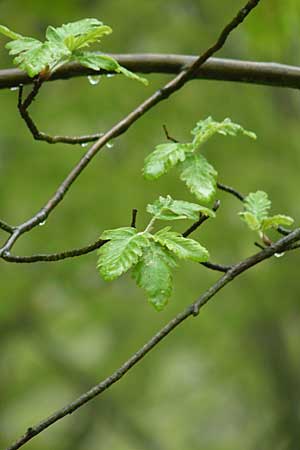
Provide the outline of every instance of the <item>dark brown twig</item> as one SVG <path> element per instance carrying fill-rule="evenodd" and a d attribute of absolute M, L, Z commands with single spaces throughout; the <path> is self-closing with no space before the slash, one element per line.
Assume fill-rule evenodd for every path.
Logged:
<path fill-rule="evenodd" d="M 26 433 L 5 450 L 16 450 L 49 427 L 58 421 L 81 407 L 109 388 L 123 377 L 128 372 L 168 335 L 183 322 L 190 317 L 198 315 L 201 308 L 216 295 L 216 293 L 238 276 L 247 270 L 261 262 L 271 257 L 276 253 L 280 253 L 289 248 L 292 244 L 300 239 L 300 229 L 298 228 L 269 247 L 232 266 L 221 278 L 193 303 L 175 317 L 157 333 L 142 347 L 114 372 L 108 377 L 94 386 L 71 403 L 63 407 L 39 423 L 27 429 Z"/>
<path fill-rule="evenodd" d="M 28 109 L 31 104 L 36 97 L 42 85 L 42 81 L 37 79 L 34 85 L 32 90 L 29 94 L 27 98 L 23 101 L 23 84 L 19 85 L 18 106 L 19 112 L 21 116 L 25 122 L 32 135 L 35 140 L 45 141 L 51 144 L 59 143 L 74 144 L 83 144 L 96 141 L 104 134 L 102 133 L 98 133 L 89 135 L 77 136 L 58 136 L 60 135 L 51 136 L 45 133 L 40 131 L 31 117 L 28 111 Z"/>
<path fill-rule="evenodd" d="M 245 197 L 244 195 L 239 192 L 235 189 L 231 187 L 218 182 L 217 185 L 218 189 L 219 189 L 226 192 L 231 194 L 241 201 L 243 202 Z"/>
<path fill-rule="evenodd" d="M 136 225 L 137 211 L 138 213 L 137 209 L 133 209 L 132 212 L 132 217 L 131 224 L 130 226 L 134 228 L 136 228 Z"/>
<path fill-rule="evenodd" d="M 226 273 L 227 272 L 231 269 L 232 269 L 233 266 L 227 266 L 214 263 L 212 263 L 208 261 L 209 262 L 203 262 L 200 264 L 207 268 L 212 270 Z"/>
<path fill-rule="evenodd" d="M 182 234 L 183 237 L 187 237 L 188 236 L 199 228 L 205 221 L 209 219 L 209 216 L 208 216 L 204 214 L 200 214 L 199 220 L 194 223 L 185 231 Z M 212 208 L 212 209 L 215 213 L 218 209 L 220 205 L 220 201 L 218 199 L 214 204 Z"/>
<path fill-rule="evenodd" d="M 27 256 L 19 256 L 13 255 L 8 252 L 2 255 L 2 259 L 7 262 L 16 263 L 24 263 L 47 262 L 55 262 L 70 258 L 81 256 L 90 253 L 99 248 L 107 242 L 106 240 L 99 239 L 91 244 L 87 246 L 80 248 L 58 253 L 48 254 L 39 254 Z"/>
<path fill-rule="evenodd" d="M 164 123 L 163 128 L 166 138 L 174 143 L 178 143 L 179 141 L 176 139 L 170 136 L 166 126 Z"/>

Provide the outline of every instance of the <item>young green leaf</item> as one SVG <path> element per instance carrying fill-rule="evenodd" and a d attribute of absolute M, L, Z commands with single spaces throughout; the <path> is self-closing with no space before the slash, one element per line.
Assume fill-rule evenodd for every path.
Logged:
<path fill-rule="evenodd" d="M 172 274 L 171 269 L 176 266 L 175 259 L 169 251 L 158 244 L 152 241 L 149 246 L 144 249 L 143 255 L 132 271 L 132 275 L 139 287 L 145 289 L 150 303 L 159 311 L 163 309 L 172 293 Z"/>
<path fill-rule="evenodd" d="M 10 55 L 16 55 L 14 63 L 27 72 L 31 78 L 42 72 L 46 71 L 49 75 L 62 65 L 70 61 L 78 61 L 83 65 L 97 71 L 102 69 L 121 73 L 130 78 L 148 84 L 146 79 L 135 74 L 120 65 L 114 58 L 101 54 L 101 55 L 83 51 L 82 49 L 94 43 L 99 43 L 102 37 L 111 33 L 112 29 L 96 19 L 92 18 L 88 18 L 57 27 L 49 26 L 46 31 L 46 42 L 41 42 L 33 38 L 25 37 L 10 30 L 6 27 L 0 24 L 0 33 L 13 40 L 5 45 L 10 51 Z"/>
<path fill-rule="evenodd" d="M 167 143 L 156 146 L 155 150 L 146 157 L 143 172 L 145 178 L 149 180 L 157 179 L 158 178 L 169 171 L 172 167 L 176 166 L 178 162 L 185 161 L 186 155 L 194 150 L 193 145 L 189 143 L 182 144 L 178 143 Z"/>
<path fill-rule="evenodd" d="M 136 264 L 143 253 L 143 249 L 149 244 L 149 235 L 146 233 L 138 233 L 136 228 L 126 227 L 104 231 L 101 237 L 103 240 L 109 239 L 110 241 L 101 247 L 98 251 L 99 257 L 97 267 L 105 280 L 112 280 L 118 277 Z"/>
<path fill-rule="evenodd" d="M 294 221 L 291 217 L 280 214 L 273 216 L 269 216 L 269 212 L 271 207 L 271 202 L 269 199 L 267 194 L 263 191 L 258 191 L 254 193 L 251 193 L 245 198 L 244 203 L 245 211 L 238 213 L 241 217 L 247 224 L 251 230 L 262 232 L 262 233 L 271 228 L 278 228 L 278 226 L 291 226 Z"/>
<path fill-rule="evenodd" d="M 161 197 L 152 204 L 147 204 L 147 211 L 158 219 L 161 220 L 173 220 L 188 219 L 195 220 L 199 219 L 199 213 L 205 214 L 210 217 L 215 217 L 215 213 L 210 209 L 203 206 L 197 204 L 179 200 L 173 200 L 169 195 L 166 197 L 159 196 Z"/>
<path fill-rule="evenodd" d="M 245 198 L 244 203 L 245 211 L 250 213 L 254 215 L 257 219 L 260 222 L 268 217 L 269 211 L 271 207 L 271 202 L 268 197 L 267 193 L 263 191 L 257 191 L 256 193 L 251 193 Z"/>
<path fill-rule="evenodd" d="M 46 39 L 51 42 L 56 42 L 56 44 L 63 43 L 68 47 L 71 52 L 78 49 L 88 46 L 94 43 L 99 42 L 102 37 L 111 33 L 112 33 L 112 29 L 108 26 L 105 25 L 100 21 L 96 19 L 89 19 L 89 18 L 66 24 L 64 24 L 60 27 L 54 28 L 56 27 L 49 26 L 46 31 Z"/>
<path fill-rule="evenodd" d="M 261 223 L 257 218 L 255 215 L 250 212 L 246 211 L 240 213 L 239 214 L 242 219 L 248 226 L 251 230 L 255 231 L 259 231 L 261 228 Z"/>
<path fill-rule="evenodd" d="M 211 202 L 214 198 L 216 193 L 217 177 L 218 173 L 211 164 L 209 164 L 205 157 L 200 154 L 191 154 L 186 159 L 179 167 L 181 170 L 180 178 L 184 181 L 192 193 L 196 195 L 197 199 L 201 202 L 207 204 Z"/>
<path fill-rule="evenodd" d="M 208 260 L 209 254 L 206 248 L 202 246 L 196 241 L 192 239 L 185 238 L 180 234 L 173 231 L 169 231 L 171 227 L 166 227 L 158 232 L 153 236 L 154 240 L 172 252 L 178 257 L 182 259 L 187 259 L 198 262 L 204 262 Z"/>
<path fill-rule="evenodd" d="M 232 122 L 230 118 L 226 118 L 221 122 L 217 122 L 210 117 L 197 123 L 195 128 L 191 132 L 195 137 L 193 142 L 196 147 L 200 146 L 215 134 L 220 134 L 225 135 L 235 136 L 240 133 L 245 135 L 253 139 L 257 139 L 255 133 L 246 130 L 238 124 Z"/>
<path fill-rule="evenodd" d="M 294 219 L 289 216 L 288 216 L 280 214 L 263 219 L 261 225 L 262 231 L 266 231 L 268 229 L 273 228 L 277 228 L 280 226 L 289 226 L 293 225 L 294 221 Z"/>

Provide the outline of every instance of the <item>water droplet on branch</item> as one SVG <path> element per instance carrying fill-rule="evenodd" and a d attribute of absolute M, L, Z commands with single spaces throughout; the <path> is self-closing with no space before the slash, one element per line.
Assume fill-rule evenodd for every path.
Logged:
<path fill-rule="evenodd" d="M 82 148 L 83 147 L 85 147 L 89 144 L 86 142 L 84 142 L 80 144 Z"/>
<path fill-rule="evenodd" d="M 46 221 L 43 221 L 39 223 L 39 226 L 44 226 L 46 223 Z"/>
<path fill-rule="evenodd" d="M 111 78 L 115 76 L 117 74 L 113 73 L 109 73 L 108 75 L 107 73 L 107 78 Z"/>
<path fill-rule="evenodd" d="M 95 76 L 90 75 L 87 77 L 90 84 L 92 85 L 96 85 L 100 82 L 101 78 L 101 75 Z"/>
<path fill-rule="evenodd" d="M 106 147 L 110 149 L 111 148 L 113 148 L 114 144 L 112 142 L 108 142 L 106 145 Z"/>
<path fill-rule="evenodd" d="M 281 253 L 275 253 L 274 256 L 278 258 L 282 257 L 282 255 L 283 257 L 285 253 L 283 252 Z"/>
<path fill-rule="evenodd" d="M 10 88 L 11 91 L 15 91 L 18 90 L 18 86 L 15 86 Z"/>

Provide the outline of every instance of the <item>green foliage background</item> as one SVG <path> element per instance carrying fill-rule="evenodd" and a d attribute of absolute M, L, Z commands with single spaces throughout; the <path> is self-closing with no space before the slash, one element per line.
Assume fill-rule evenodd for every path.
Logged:
<path fill-rule="evenodd" d="M 277 450 L 294 450 L 299 445 L 300 433 L 299 283 L 298 266 L 299 257 L 296 252 L 280 259 L 273 259 L 251 270 L 222 291 L 197 320 L 189 320 L 163 343 L 117 385 L 101 397 L 33 440 L 26 448 L 33 450 L 74 450 L 78 449 L 155 450 L 228 450 L 270 448 Z M 0 326 L 1 349 L 0 368 L 0 448 L 4 447 L 26 428 L 72 399 L 113 371 L 171 317 L 200 295 L 219 276 L 194 263 L 186 263 L 176 272 L 174 293 L 167 309 L 158 315 L 146 302 L 142 293 L 127 275 L 112 283 L 103 282 L 96 270 L 96 253 L 73 260 L 25 265 L 1 263 Z M 155 182 L 144 181 L 141 172 L 144 158 L 163 139 L 162 124 L 166 123 L 171 134 L 184 142 L 195 122 L 210 115 L 219 121 L 227 116 L 257 133 L 258 141 L 217 137 L 207 144 L 205 152 L 218 170 L 222 182 L 230 184 L 245 193 L 262 189 L 269 193 L 274 209 L 299 219 L 298 187 L 300 158 L 299 143 L 300 102 L 297 91 L 210 81 L 194 81 L 146 115 L 123 136 L 116 140 L 113 148 L 104 150 L 83 174 L 45 225 L 24 236 L 14 248 L 18 254 L 53 252 L 85 245 L 96 239 L 104 229 L 130 225 L 132 207 L 139 210 L 138 225 L 146 225 L 145 206 L 160 194 L 193 201 L 182 184 L 172 173 Z M 142 2 L 135 0 L 72 1 L 2 0 L 0 4 L 1 22 L 24 34 L 41 37 L 47 24 L 58 25 L 85 17 L 96 17 L 113 28 L 113 35 L 103 41 L 103 50 L 110 52 L 156 52 L 197 54 L 213 41 L 222 27 L 242 5 L 243 1 L 195 0 Z M 16 92 L 2 90 L 0 94 L 1 107 L 0 140 L 0 216 L 11 223 L 19 223 L 33 215 L 53 192 L 83 152 L 83 148 L 34 142 L 16 112 Z M 169 78 L 164 75 L 149 75 L 150 86 L 146 87 L 120 77 L 102 79 L 98 86 L 91 86 L 85 78 L 47 83 L 31 110 L 41 129 L 54 133 L 76 134 L 106 130 Z M 274 1 L 262 3 L 217 56 L 299 64 L 299 1 Z M 254 236 L 236 215 L 242 205 L 220 192 L 222 204 L 217 219 L 210 221 L 194 235 L 210 250 L 212 260 L 225 264 L 237 261 L 255 251 Z M 0 46 L 1 69 L 12 66 L 7 52 Z"/>

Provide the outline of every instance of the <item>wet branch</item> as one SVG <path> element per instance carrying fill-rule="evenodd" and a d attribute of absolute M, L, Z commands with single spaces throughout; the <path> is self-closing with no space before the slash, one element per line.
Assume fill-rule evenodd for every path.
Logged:
<path fill-rule="evenodd" d="M 300 88 L 300 67 L 270 62 L 257 62 L 218 58 L 209 58 L 192 78 L 197 79 L 203 79 L 234 82 L 281 87 L 296 89 Z M 177 74 L 182 71 L 184 67 L 191 65 L 197 58 L 197 56 L 187 55 L 163 54 L 155 54 L 148 53 L 144 54 L 108 54 L 117 60 L 121 65 L 134 72 L 147 74 L 148 73 Z M 47 81 L 66 80 L 71 78 L 99 74 L 107 74 L 110 72 L 104 71 L 95 72 L 77 63 L 69 63 L 58 69 Z M 32 84 L 32 79 L 24 72 L 18 69 L 8 69 L 0 70 L 0 89 L 5 89 L 19 86 L 21 84 L 25 85 Z"/>

